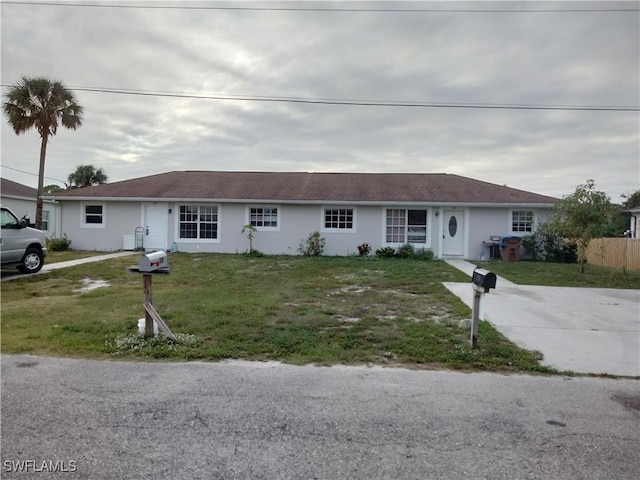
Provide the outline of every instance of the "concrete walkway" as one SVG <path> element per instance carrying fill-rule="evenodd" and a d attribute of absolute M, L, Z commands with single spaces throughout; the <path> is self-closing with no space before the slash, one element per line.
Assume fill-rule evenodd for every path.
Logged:
<path fill-rule="evenodd" d="M 463 272 L 469 275 L 470 281 L 474 270 L 478 267 L 477 266 L 468 261 L 460 259 L 446 259 L 445 262 Z M 504 285 L 516 285 L 503 277 L 497 276 L 497 284 Z"/>
<path fill-rule="evenodd" d="M 130 251 L 125 251 L 108 254 L 99 255 L 67 261 L 48 264 L 45 263 L 40 272 L 47 272 L 53 270 L 89 263 L 111 259 L 134 255 L 135 254 L 140 254 L 140 252 Z"/>
<path fill-rule="evenodd" d="M 45 257 L 45 264 L 39 272 L 31 275 L 40 275 L 53 270 L 75 266 L 90 263 L 139 254 L 141 252 L 127 251 L 98 255 L 89 257 L 54 263 L 46 263 L 47 259 Z M 14 269 L 3 269 L 0 276 L 1 282 L 13 280 L 20 278 L 24 278 L 30 276 L 20 273 Z"/>
<path fill-rule="evenodd" d="M 517 285 L 498 276 L 496 289 L 485 295 L 484 308 L 485 318 L 510 340 L 527 349 L 540 351 L 544 356 L 543 364 L 559 369 L 582 373 L 640 376 L 640 290 L 533 286 Z M 470 283 L 444 283 L 445 287 L 471 307 L 473 294 Z M 472 263 L 455 259 L 446 262 L 470 275 L 475 267 Z"/>

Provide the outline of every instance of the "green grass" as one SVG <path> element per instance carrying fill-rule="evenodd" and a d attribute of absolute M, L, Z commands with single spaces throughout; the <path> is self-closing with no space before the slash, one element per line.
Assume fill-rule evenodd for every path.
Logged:
<path fill-rule="evenodd" d="M 562 264 L 530 261 L 512 262 L 493 261 L 491 262 L 478 262 L 478 265 L 488 269 L 505 278 L 515 283 L 525 285 L 536 285 L 578 287 L 636 289 L 640 289 L 640 270 L 625 270 L 589 264 L 585 265 L 585 272 L 580 274 L 580 266 L 576 264 Z"/>
<path fill-rule="evenodd" d="M 181 341 L 174 343 L 162 338 L 148 339 L 137 336 L 137 320 L 143 316 L 142 276 L 124 271 L 136 260 L 128 257 L 52 271 L 46 274 L 4 282 L 2 288 L 1 350 L 6 353 L 24 353 L 105 358 L 190 359 L 216 360 L 230 358 L 257 360 L 277 360 L 298 364 L 376 364 L 509 371 L 549 371 L 539 364 L 540 354 L 523 350 L 508 341 L 486 322 L 480 324 L 478 350 L 468 345 L 469 331 L 458 327 L 460 320 L 470 318 L 470 309 L 442 286 L 441 282 L 468 282 L 467 276 L 443 262 L 349 257 L 264 256 L 259 258 L 240 255 L 192 254 L 175 253 L 168 256 L 173 274 L 153 276 L 153 305 Z M 83 279 L 106 280 L 111 286 L 87 292 L 79 292 Z"/>

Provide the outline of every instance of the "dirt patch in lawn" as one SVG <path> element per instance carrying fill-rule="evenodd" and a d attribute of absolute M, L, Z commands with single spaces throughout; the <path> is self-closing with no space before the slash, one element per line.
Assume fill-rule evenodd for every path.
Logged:
<path fill-rule="evenodd" d="M 80 282 L 82 286 L 79 288 L 73 290 L 74 292 L 79 293 L 86 293 L 100 288 L 104 288 L 110 286 L 110 283 L 104 280 L 87 278 L 86 277 L 82 279 L 81 278 Z"/>

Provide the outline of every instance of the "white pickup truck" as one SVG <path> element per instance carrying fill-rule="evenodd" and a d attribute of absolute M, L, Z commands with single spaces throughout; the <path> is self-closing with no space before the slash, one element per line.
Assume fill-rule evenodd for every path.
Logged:
<path fill-rule="evenodd" d="M 43 232 L 34 228 L 28 227 L 28 220 L 23 217 L 20 221 L 12 211 L 1 205 L 0 220 L 1 231 L 0 244 L 0 253 L 1 267 L 16 266 L 20 272 L 27 273 L 36 273 L 42 268 L 46 254 L 45 237 Z"/>

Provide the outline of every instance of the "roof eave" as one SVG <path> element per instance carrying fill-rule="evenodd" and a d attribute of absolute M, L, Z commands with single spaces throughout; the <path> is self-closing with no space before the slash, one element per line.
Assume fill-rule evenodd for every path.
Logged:
<path fill-rule="evenodd" d="M 2 197 L 4 198 L 16 200 L 35 202 L 37 201 L 37 199 L 32 197 L 19 195 L 9 194 L 4 194 L 3 192 Z M 46 199 L 43 195 L 42 200 L 48 202 L 55 203 L 54 199 L 47 197 Z"/>
<path fill-rule="evenodd" d="M 449 202 L 420 200 L 416 201 L 386 201 L 382 200 L 368 201 L 358 201 L 327 199 L 307 200 L 295 200 L 248 198 L 239 199 L 219 198 L 193 198 L 175 197 L 169 198 L 147 197 L 106 197 L 72 196 L 56 196 L 47 198 L 53 200 L 106 202 L 174 202 L 197 203 L 240 203 L 275 204 L 333 205 L 338 204 L 361 206 L 396 206 L 425 205 L 437 207 L 465 208 L 470 206 L 477 207 L 502 208 L 510 207 L 527 208 L 553 208 L 554 203 L 544 203 L 526 202 L 522 203 L 512 202 Z"/>

